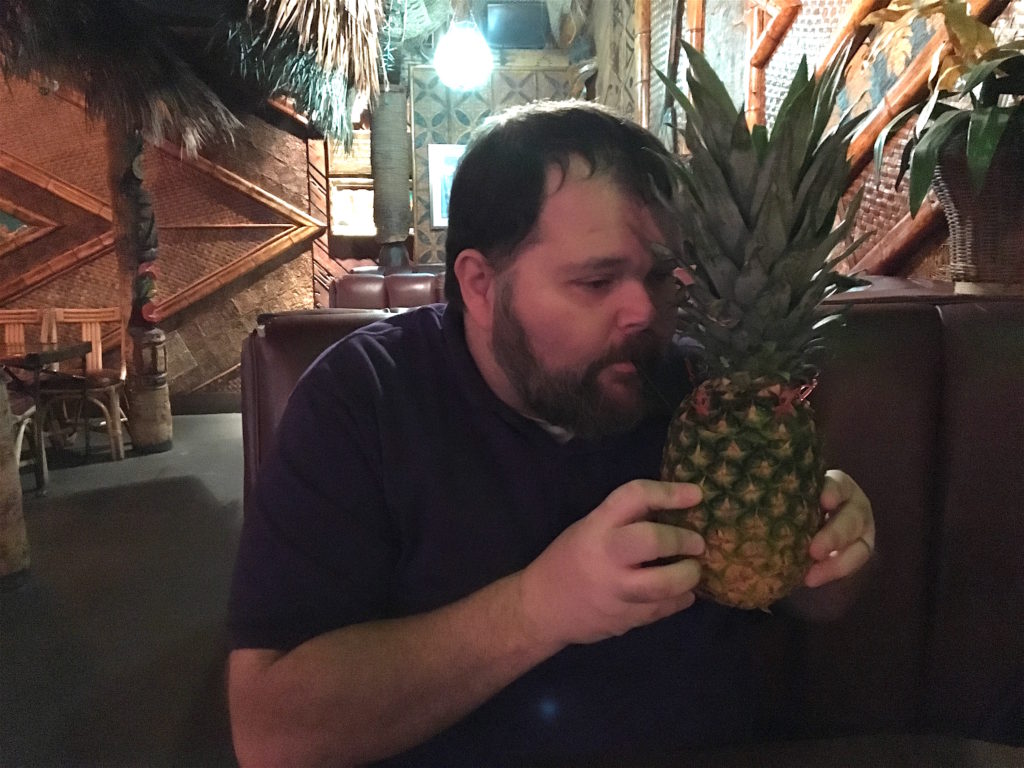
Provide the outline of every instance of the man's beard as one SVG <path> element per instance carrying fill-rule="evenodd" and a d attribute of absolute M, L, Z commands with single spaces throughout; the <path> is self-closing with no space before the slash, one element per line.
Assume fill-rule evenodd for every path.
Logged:
<path fill-rule="evenodd" d="M 546 370 L 536 356 L 524 327 L 513 309 L 514 289 L 510 280 L 499 285 L 493 329 L 493 350 L 495 358 L 523 403 L 533 416 L 581 437 L 594 437 L 625 432 L 634 426 L 651 411 L 656 395 L 649 387 L 649 373 L 657 366 L 664 354 L 666 343 L 650 330 L 644 330 L 588 365 L 556 372 Z M 639 375 L 633 403 L 625 403 L 619 398 L 610 398 L 603 390 L 598 376 L 610 365 L 621 362 L 633 362 Z"/>

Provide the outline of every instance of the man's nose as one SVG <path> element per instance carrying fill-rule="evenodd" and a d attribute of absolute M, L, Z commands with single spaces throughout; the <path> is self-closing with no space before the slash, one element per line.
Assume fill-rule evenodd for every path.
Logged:
<path fill-rule="evenodd" d="M 642 330 L 650 326 L 656 316 L 656 308 L 648 286 L 641 280 L 627 280 L 624 285 L 620 299 L 622 303 L 620 308 L 618 317 L 620 327 L 627 332 Z"/>

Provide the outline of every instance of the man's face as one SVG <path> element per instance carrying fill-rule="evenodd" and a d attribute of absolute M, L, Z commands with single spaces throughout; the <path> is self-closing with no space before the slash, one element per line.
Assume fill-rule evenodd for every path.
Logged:
<path fill-rule="evenodd" d="M 520 248 L 512 264 L 496 277 L 492 341 L 494 357 L 520 400 L 520 407 L 529 414 L 585 437 L 622 431 L 634 425 L 647 411 L 646 372 L 654 368 L 672 336 L 674 314 L 672 263 L 655 263 L 649 245 L 664 240 L 647 208 L 621 192 L 607 176 L 587 176 L 581 164 L 571 166 L 566 177 L 556 168 L 548 173 L 548 193 L 535 232 Z"/>

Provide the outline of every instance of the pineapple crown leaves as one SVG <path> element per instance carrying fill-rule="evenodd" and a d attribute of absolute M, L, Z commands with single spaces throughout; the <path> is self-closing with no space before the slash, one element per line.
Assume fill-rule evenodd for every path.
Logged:
<path fill-rule="evenodd" d="M 847 146 L 861 118 L 845 113 L 832 125 L 847 47 L 837 52 L 820 80 L 811 74 L 805 57 L 795 74 L 770 134 L 761 124 L 748 129 L 744 113 L 733 102 L 721 80 L 701 53 L 683 42 L 689 65 L 686 78 L 690 96 L 658 73 L 686 117 L 682 133 L 689 154 L 666 159 L 676 185 L 670 202 L 680 233 L 682 261 L 694 281 L 680 291 L 680 330 L 698 339 L 706 348 L 712 374 L 744 370 L 756 378 L 806 376 L 813 372 L 812 358 L 823 346 L 828 317 L 819 321 L 818 305 L 824 298 L 863 283 L 833 270 L 859 246 L 864 237 L 834 253 L 851 232 L 862 194 L 854 196 L 839 226 L 834 225 L 849 173 Z"/>

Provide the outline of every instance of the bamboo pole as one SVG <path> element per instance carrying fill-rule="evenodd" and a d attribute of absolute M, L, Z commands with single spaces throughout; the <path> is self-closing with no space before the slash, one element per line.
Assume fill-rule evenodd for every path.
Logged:
<path fill-rule="evenodd" d="M 0 167 L 65 200 L 107 221 L 112 221 L 113 215 L 111 205 L 88 192 L 65 181 L 56 178 L 42 169 L 20 158 L 10 154 L 0 148 Z"/>
<path fill-rule="evenodd" d="M 674 0 L 670 25 L 669 47 L 666 76 L 669 81 L 675 84 L 678 80 L 684 5 L 684 0 Z M 668 117 L 671 145 L 672 152 L 678 152 L 678 125 L 675 101 L 667 87 L 665 91 L 662 115 Z"/>
<path fill-rule="evenodd" d="M 843 22 L 835 34 L 829 49 L 823 58 L 816 71 L 816 76 L 819 80 L 823 75 L 829 63 L 839 49 L 851 35 L 855 38 L 850 50 L 850 55 L 860 47 L 869 30 L 860 25 L 864 18 L 873 11 L 886 7 L 891 0 L 857 0 L 850 8 Z"/>
<path fill-rule="evenodd" d="M 689 42 L 697 51 L 703 51 L 704 47 L 706 20 L 706 0 L 686 0 L 687 30 L 689 38 Z"/>
<path fill-rule="evenodd" d="M 881 102 L 874 108 L 866 119 L 863 126 L 851 142 L 848 155 L 851 167 L 851 179 L 856 178 L 870 159 L 875 141 L 881 131 L 896 115 L 927 94 L 927 83 L 932 59 L 946 42 L 941 35 L 936 34 L 925 46 L 908 68 L 905 74 L 883 97 Z"/>
<path fill-rule="evenodd" d="M 913 254 L 915 246 L 922 240 L 936 230 L 944 221 L 942 205 L 927 198 L 915 217 L 908 213 L 889 231 L 885 237 L 854 265 L 850 272 L 861 272 L 869 274 L 896 274 L 907 258 Z"/>
<path fill-rule="evenodd" d="M 948 42 L 943 32 L 937 32 L 913 60 L 902 77 L 886 94 L 883 99 L 870 113 L 861 129 L 851 142 L 848 155 L 851 167 L 851 181 L 857 178 L 872 155 L 874 143 L 881 131 L 894 117 L 914 103 L 923 99 L 928 94 L 928 79 L 933 59 Z M 975 16 L 986 23 L 991 23 L 1008 5 L 1009 0 L 978 0 Z"/>
<path fill-rule="evenodd" d="M 766 25 L 762 14 L 760 24 L 761 30 L 755 41 L 750 61 L 751 67 L 762 68 L 766 66 L 796 18 L 802 6 L 801 0 L 773 0 L 769 3 L 765 0 L 752 0 L 752 7 L 771 18 Z"/>
<path fill-rule="evenodd" d="M 650 126 L 651 59 L 651 0 L 635 0 L 635 40 L 634 53 L 636 65 L 637 86 L 636 116 L 638 123 L 646 129 Z"/>
<path fill-rule="evenodd" d="M 748 127 L 766 123 L 766 79 L 763 67 L 751 64 L 747 69 L 747 75 L 746 114 Z M 751 15 L 748 25 L 748 49 L 753 50 L 757 40 L 761 37 L 764 18 L 764 12 L 756 6 L 751 6 L 749 11 Z"/>

